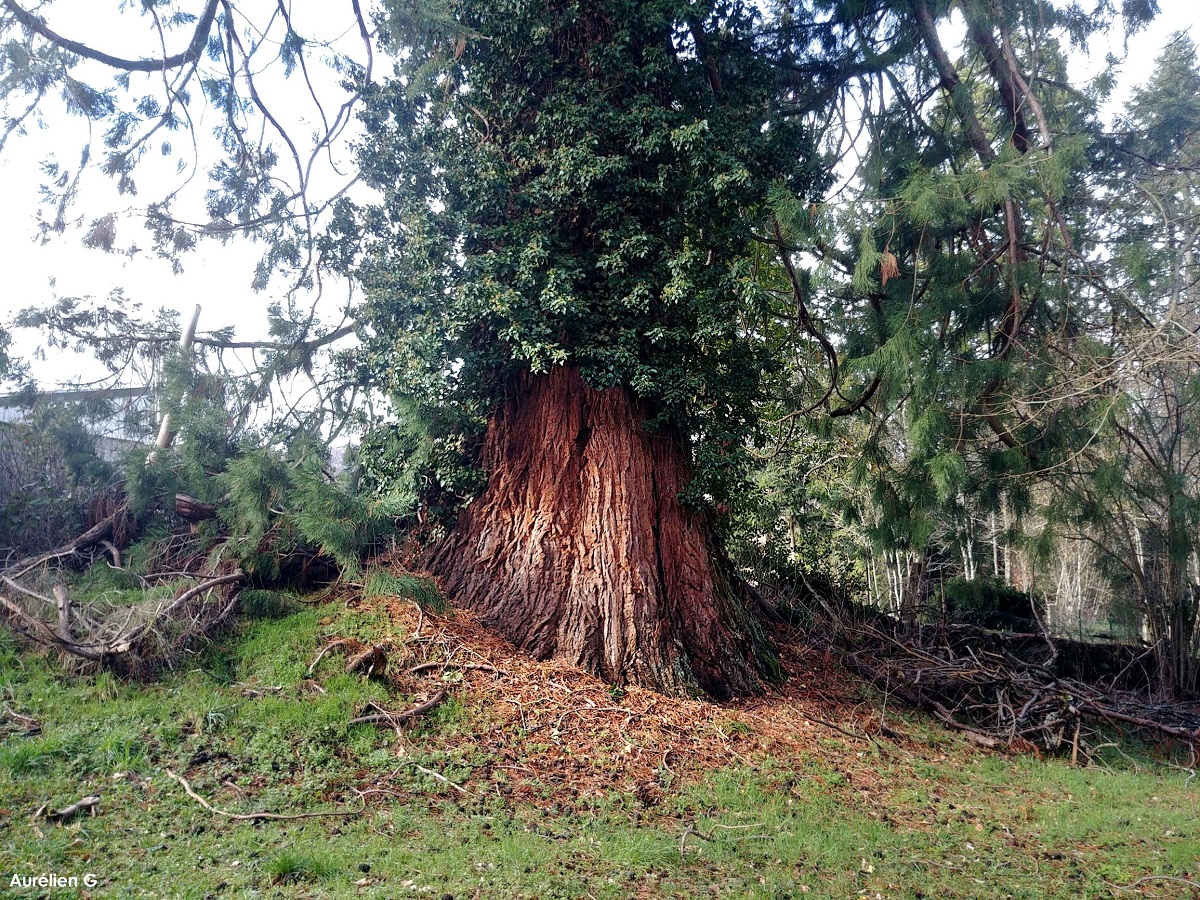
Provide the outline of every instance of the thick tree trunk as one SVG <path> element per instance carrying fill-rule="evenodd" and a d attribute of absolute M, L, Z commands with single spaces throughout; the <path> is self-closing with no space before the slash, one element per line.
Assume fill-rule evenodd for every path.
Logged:
<path fill-rule="evenodd" d="M 539 659 L 559 658 L 617 684 L 636 683 L 676 695 L 702 691 L 719 698 L 760 692 L 775 663 L 767 641 L 732 587 L 731 577 L 703 516 L 684 507 L 677 496 L 689 481 L 690 465 L 685 444 L 674 436 L 645 430 L 645 412 L 621 389 L 595 391 L 584 384 L 576 368 L 559 366 L 546 375 L 522 375 L 491 422 L 485 439 L 484 462 L 490 477 L 484 492 L 464 511 L 452 533 L 431 552 L 427 562 L 456 605 L 476 612 L 481 620 Z"/>

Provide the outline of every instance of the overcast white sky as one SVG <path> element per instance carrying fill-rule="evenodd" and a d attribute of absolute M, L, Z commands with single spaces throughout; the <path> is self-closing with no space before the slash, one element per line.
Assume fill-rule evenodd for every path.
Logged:
<path fill-rule="evenodd" d="M 11 139 L 0 162 L 0 193 L 6 213 L 0 219 L 0 256 L 5 276 L 0 287 L 0 321 L 6 321 L 21 307 L 49 304 L 56 296 L 105 296 L 116 287 L 148 308 L 166 306 L 187 314 L 197 302 L 203 306 L 201 331 L 233 325 L 242 340 L 265 337 L 267 305 L 279 298 L 283 283 L 256 295 L 249 287 L 261 249 L 244 244 L 206 246 L 186 259 L 183 275 L 173 275 L 169 264 L 144 251 L 133 256 L 108 254 L 81 246 L 84 228 L 95 216 L 125 206 L 97 173 L 86 185 L 79 222 L 46 245 L 40 242 L 37 226 L 39 163 L 49 151 L 62 150 L 69 165 L 84 133 L 80 120 L 48 115 L 48 127 L 21 138 Z M 69 37 L 78 37 L 117 55 L 144 56 L 155 52 L 145 42 L 148 34 L 132 13 L 115 14 L 116 4 L 84 0 L 59 0 L 49 8 L 50 25 Z M 1109 47 L 1096 46 L 1090 60 L 1079 60 L 1081 75 L 1101 69 L 1107 49 L 1124 58 L 1119 79 L 1123 91 L 1147 79 L 1154 61 L 1171 32 L 1190 29 L 1194 40 L 1200 37 L 1200 6 L 1193 0 L 1160 0 L 1162 12 L 1151 28 L 1131 38 L 1126 55 L 1120 34 L 1112 35 Z M 296 3 L 296 30 L 309 35 L 353 34 L 348 2 Z M 99 373 L 72 355 L 34 364 L 36 377 L 47 387 Z M 118 219 L 118 242 L 150 244 L 134 209 Z M 295 124 L 305 133 L 315 119 L 313 108 L 295 104 L 290 110 Z M 335 320 L 346 296 L 344 285 L 330 289 L 325 314 Z M 153 176 L 146 171 L 138 176 L 145 186 L 141 200 L 153 199 Z M 339 104 L 338 88 L 332 80 L 326 85 L 328 105 Z M 30 351 L 30 336 L 16 333 L 18 353 Z M 280 95 L 300 95 L 295 84 L 279 85 Z M 377 60 L 376 77 L 391 69 L 388 60 Z M 338 185 L 336 173 L 328 172 L 321 185 Z M 187 38 L 183 32 L 174 36 L 181 49 Z M 268 9 L 275 7 L 271 0 L 254 0 Z M 203 176 L 198 176 L 194 188 L 203 191 Z M 354 52 L 353 42 L 344 45 L 348 52 Z M 168 168 L 161 177 L 174 178 Z M 203 122 L 199 131 L 211 130 Z"/>
<path fill-rule="evenodd" d="M 0 160 L 0 191 L 6 214 L 0 218 L 0 256 L 6 276 L 0 283 L 0 321 L 7 321 L 18 309 L 48 304 L 61 295 L 104 298 L 116 287 L 149 310 L 167 306 L 187 317 L 196 304 L 202 305 L 201 332 L 234 325 L 239 339 L 259 339 L 267 337 L 266 309 L 287 290 L 283 280 L 256 294 L 250 285 L 264 248 L 245 241 L 201 242 L 198 250 L 184 257 L 184 274 L 173 275 L 170 262 L 154 257 L 141 214 L 144 205 L 180 183 L 173 158 L 148 156 L 133 175 L 140 185 L 138 198 L 119 197 L 109 177 L 92 170 L 82 183 L 75 218 L 64 233 L 44 243 L 38 231 L 39 186 L 44 180 L 39 167 L 46 157 L 57 154 L 65 169 L 77 163 L 79 150 L 89 137 L 85 121 L 65 114 L 57 104 L 29 134 L 11 138 Z M 138 58 L 156 55 L 156 38 L 148 19 L 133 11 L 118 12 L 116 0 L 58 0 L 44 9 L 48 25 L 65 36 L 80 39 L 113 55 Z M 306 37 L 335 41 L 338 50 L 361 62 L 365 56 L 349 0 L 326 0 L 320 3 L 291 3 L 294 28 Z M 298 142 L 320 128 L 320 116 L 298 76 L 286 82 L 278 75 L 281 66 L 266 66 L 272 54 L 263 52 L 257 88 Z M 356 132 L 357 120 L 338 146 L 334 158 L 319 161 L 312 179 L 316 196 L 328 196 L 344 187 L 353 168 L 349 140 Z M 101 375 L 103 371 L 72 353 L 34 364 L 35 377 L 46 386 Z M 139 254 L 108 253 L 83 247 L 82 240 L 92 219 L 111 211 L 116 211 L 118 246 L 141 245 Z M 310 58 L 309 68 L 328 118 L 346 97 L 336 75 Z M 194 221 L 206 221 L 202 197 L 208 183 L 202 168 L 186 188 L 176 210 Z M 323 306 L 325 318 L 338 321 L 347 300 L 347 284 L 327 284 Z M 199 101 L 199 89 L 194 80 L 192 114 L 200 117 L 196 129 L 201 141 L 211 140 L 216 114 Z M 276 6 L 275 0 L 243 0 L 236 5 L 260 24 L 268 21 Z M 107 83 L 114 70 L 85 62 L 87 76 L 96 87 Z M 191 34 L 186 27 L 168 35 L 167 52 L 183 50 Z M 27 354 L 36 337 L 15 331 L 16 352 Z M 191 143 L 179 132 L 169 135 L 178 149 Z M 376 78 L 390 70 L 389 61 L 377 59 Z M 100 155 L 101 133 L 93 134 L 94 159 Z M 150 76 L 135 76 L 147 94 Z M 282 34 L 278 21 L 269 37 Z M 316 49 L 317 60 L 331 54 Z M 375 4 L 367 0 L 362 5 L 368 12 Z"/>

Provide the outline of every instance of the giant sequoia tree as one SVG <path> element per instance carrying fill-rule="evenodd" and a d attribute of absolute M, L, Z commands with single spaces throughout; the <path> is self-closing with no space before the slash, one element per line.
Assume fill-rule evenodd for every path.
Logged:
<path fill-rule="evenodd" d="M 769 191 L 804 198 L 818 180 L 805 132 L 775 113 L 772 73 L 755 50 L 752 13 L 737 3 L 697 4 L 679 0 L 536 3 L 467 1 L 425 18 L 393 19 L 394 36 L 404 47 L 397 76 L 369 98 L 363 173 L 386 197 L 367 217 L 368 367 L 427 421 L 439 423 L 441 490 L 454 490 L 446 448 L 485 471 L 487 482 L 427 554 L 427 563 L 457 602 L 539 658 L 561 658 L 617 682 L 634 681 L 672 692 L 703 690 L 718 697 L 755 691 L 772 669 L 770 654 L 714 536 L 723 500 L 738 483 L 761 372 L 771 361 L 764 341 L 744 324 L 768 299 L 752 271 L 751 230 L 767 231 Z"/>

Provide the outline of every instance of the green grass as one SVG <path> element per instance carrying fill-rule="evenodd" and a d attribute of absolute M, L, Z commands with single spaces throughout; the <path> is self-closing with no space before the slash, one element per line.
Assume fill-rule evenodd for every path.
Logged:
<path fill-rule="evenodd" d="M 760 759 L 697 779 L 664 778 L 658 804 L 648 808 L 620 785 L 571 807 L 522 805 L 483 785 L 490 749 L 475 740 L 469 706 L 452 701 L 408 731 L 401 757 L 391 731 L 346 723 L 368 700 L 398 708 L 412 698 L 389 695 L 387 687 L 322 663 L 317 674 L 324 694 L 313 688 L 306 669 L 317 649 L 357 615 L 332 605 L 247 620 L 230 636 L 149 685 L 128 685 L 110 676 L 70 679 L 0 638 L 0 690 L 5 705 L 41 720 L 42 734 L 0 733 L 0 874 L 47 872 L 100 876 L 94 897 L 329 897 L 580 898 L 676 897 L 1097 898 L 1147 875 L 1200 878 L 1200 790 L 1182 771 L 1153 761 L 1154 747 L 1108 758 L 1107 768 L 1072 769 L 1061 762 L 973 753 L 956 737 L 913 716 L 903 722 L 915 743 L 904 748 L 830 739 L 791 759 Z M 228 812 L 354 811 L 348 816 L 253 822 L 216 817 L 187 796 L 166 769 L 185 775 L 197 792 Z M 101 794 L 100 814 L 59 826 L 30 818 L 43 803 L 58 809 L 88 794 Z M 1189 897 L 1187 885 L 1162 880 L 1145 886 L 1144 896 Z M 384 640 L 384 623 L 366 617 L 353 625 L 365 640 Z M 737 738 L 751 731 L 732 709 L 720 730 Z M 441 774 L 470 791 L 465 796 L 421 769 Z M 364 810 L 356 790 L 371 790 Z"/>
<path fill-rule="evenodd" d="M 268 859 L 265 864 L 265 869 L 271 883 L 278 884 L 289 882 L 329 879 L 337 873 L 337 867 L 326 855 L 289 849 L 281 851 Z"/>

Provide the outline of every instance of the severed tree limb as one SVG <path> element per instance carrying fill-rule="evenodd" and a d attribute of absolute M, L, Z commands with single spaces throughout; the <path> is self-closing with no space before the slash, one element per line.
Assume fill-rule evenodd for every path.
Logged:
<path fill-rule="evenodd" d="M 179 493 L 175 494 L 175 514 L 180 518 L 192 523 L 217 518 L 217 508 L 214 504 L 206 503 L 186 494 Z"/>
<path fill-rule="evenodd" d="M 154 449 L 146 456 L 146 465 L 153 463 L 160 451 L 168 449 L 173 442 L 175 432 L 172 426 L 172 415 L 169 409 L 163 412 Z M 185 354 L 190 351 L 195 338 L 198 321 L 201 311 L 201 306 L 197 304 L 187 327 L 181 335 L 178 347 L 181 354 Z"/>
<path fill-rule="evenodd" d="M 53 588 L 58 614 L 58 634 L 62 639 L 71 640 L 70 622 L 71 614 L 71 602 L 65 587 L 60 584 L 55 584 Z"/>
<path fill-rule="evenodd" d="M 137 640 L 156 624 L 172 615 L 193 598 L 218 586 L 239 582 L 246 578 L 241 569 L 233 572 L 208 579 L 182 593 L 167 605 L 155 611 L 150 619 L 127 631 L 128 620 L 118 633 L 102 641 L 78 642 L 62 630 L 64 606 L 27 588 L 5 575 L 0 575 L 0 580 L 15 590 L 53 606 L 57 605 L 60 611 L 59 630 L 55 630 L 4 595 L 0 595 L 0 610 L 7 613 L 12 626 L 24 632 L 29 638 L 42 645 L 58 648 L 70 654 L 93 662 L 108 663 L 130 651 Z M 217 617 L 216 622 L 222 621 L 231 610 L 236 598 L 236 594 Z"/>
<path fill-rule="evenodd" d="M 237 821 L 276 820 L 294 820 L 321 817 L 336 817 L 354 815 L 362 812 L 366 805 L 365 796 L 359 808 L 348 810 L 322 811 L 288 814 L 261 812 L 239 814 L 220 809 L 212 805 L 195 791 L 187 780 L 168 769 L 166 773 L 168 777 L 180 783 L 187 795 L 213 814 Z"/>
<path fill-rule="evenodd" d="M 117 516 L 114 512 L 68 543 L 55 550 L 21 559 L 2 571 L 8 576 L 15 578 L 36 567 L 52 560 L 73 554 L 101 542 L 109 536 Z"/>
<path fill-rule="evenodd" d="M 0 607 L 11 616 L 15 626 L 24 630 L 34 640 L 44 645 L 59 647 L 75 655 L 93 662 L 101 662 L 104 657 L 103 650 L 95 645 L 79 644 L 58 635 L 42 622 L 3 595 L 0 595 Z M 10 581 L 4 577 L 3 581 Z"/>

